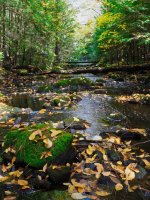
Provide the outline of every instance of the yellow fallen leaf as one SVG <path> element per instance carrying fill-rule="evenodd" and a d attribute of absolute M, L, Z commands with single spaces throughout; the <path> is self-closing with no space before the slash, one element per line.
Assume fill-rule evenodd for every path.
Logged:
<path fill-rule="evenodd" d="M 48 165 L 46 163 L 43 168 L 43 171 L 46 172 Z"/>
<path fill-rule="evenodd" d="M 3 182 L 9 179 L 8 175 L 7 177 L 6 175 L 5 177 L 0 175 L 0 182 Z"/>
<path fill-rule="evenodd" d="M 46 109 L 42 109 L 37 113 L 40 114 L 44 114 L 46 111 Z"/>
<path fill-rule="evenodd" d="M 99 196 L 103 196 L 102 197 L 110 195 L 111 193 L 107 191 L 99 190 L 95 192 L 97 193 L 96 194 Z"/>
<path fill-rule="evenodd" d="M 86 150 L 86 152 L 88 155 L 92 155 L 95 150 L 96 149 L 92 146 L 90 144 Z"/>
<path fill-rule="evenodd" d="M 116 191 L 119 191 L 123 189 L 123 185 L 120 183 L 116 184 L 115 187 Z"/>
<path fill-rule="evenodd" d="M 20 177 L 23 172 L 21 172 L 18 170 L 15 171 L 11 172 L 8 174 L 11 176 L 17 177 Z"/>
<path fill-rule="evenodd" d="M 3 169 L 1 169 L 4 174 L 7 170 L 7 168 L 3 163 L 2 168 Z"/>
<path fill-rule="evenodd" d="M 145 164 L 147 169 L 150 169 L 150 162 L 148 160 L 144 159 L 142 159 L 144 163 Z"/>
<path fill-rule="evenodd" d="M 8 120 L 7 123 L 7 124 L 11 124 L 9 125 L 14 124 L 15 118 L 12 118 Z"/>
<path fill-rule="evenodd" d="M 42 134 L 41 130 L 37 130 L 35 131 L 29 136 L 29 140 L 31 140 L 31 141 L 35 139 L 36 135 L 38 135 L 42 136 Z"/>
<path fill-rule="evenodd" d="M 135 172 L 134 172 L 131 170 L 130 170 L 128 166 L 127 166 L 125 170 L 126 180 L 130 181 L 129 180 L 131 181 L 132 180 L 135 178 Z"/>
<path fill-rule="evenodd" d="M 13 157 L 11 162 L 12 164 L 16 161 L 16 157 Z"/>
<path fill-rule="evenodd" d="M 77 183 L 75 179 L 71 179 L 71 182 L 74 187 L 81 188 L 85 188 L 86 186 L 86 185 L 78 182 Z"/>
<path fill-rule="evenodd" d="M 111 136 L 108 138 L 108 142 L 110 142 L 116 144 L 121 144 L 121 138 L 113 136 Z"/>
<path fill-rule="evenodd" d="M 47 149 L 51 148 L 53 145 L 52 141 L 47 138 L 42 141 L 44 142 Z"/>
<path fill-rule="evenodd" d="M 41 155 L 40 159 L 45 158 L 52 156 L 52 153 L 50 152 L 43 152 Z"/>
<path fill-rule="evenodd" d="M 28 186 L 28 181 L 20 179 L 19 181 L 18 179 L 18 185 L 23 186 Z"/>
<path fill-rule="evenodd" d="M 103 172 L 101 173 L 105 176 L 110 176 L 111 172 L 109 171 L 107 172 Z"/>
<path fill-rule="evenodd" d="M 106 152 L 104 148 L 100 146 L 97 147 L 97 148 L 104 156 L 106 153 Z"/>
<path fill-rule="evenodd" d="M 51 130 L 51 137 L 55 137 L 61 133 L 63 132 L 60 130 Z"/>
<path fill-rule="evenodd" d="M 31 188 L 28 186 L 24 186 L 21 188 L 22 190 L 29 189 Z"/>
<path fill-rule="evenodd" d="M 75 187 L 71 184 L 70 183 L 68 187 L 68 191 L 71 195 L 75 190 Z"/>
<path fill-rule="evenodd" d="M 79 122 L 81 120 L 77 119 L 79 118 L 73 117 L 73 121 L 75 122 Z"/>

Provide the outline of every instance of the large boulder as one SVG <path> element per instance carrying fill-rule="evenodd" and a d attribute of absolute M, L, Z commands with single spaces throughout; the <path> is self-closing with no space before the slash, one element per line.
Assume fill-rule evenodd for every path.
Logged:
<path fill-rule="evenodd" d="M 64 131 L 55 129 L 46 124 L 38 124 L 38 125 L 27 127 L 22 130 L 13 130 L 8 132 L 5 137 L 4 144 L 4 151 L 8 153 L 12 152 L 10 149 L 13 149 L 13 153 L 15 152 L 15 155 L 18 161 L 22 162 L 32 167 L 39 168 L 43 167 L 46 163 L 48 164 L 52 164 L 56 163 L 58 164 L 62 164 L 62 160 L 63 160 L 63 164 L 69 162 L 70 157 L 67 156 L 67 152 L 68 154 L 72 148 L 73 135 Z"/>

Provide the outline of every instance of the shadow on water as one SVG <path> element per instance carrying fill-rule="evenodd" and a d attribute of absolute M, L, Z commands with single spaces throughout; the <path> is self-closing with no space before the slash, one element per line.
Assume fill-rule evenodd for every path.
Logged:
<path fill-rule="evenodd" d="M 31 95 L 27 94 L 15 94 L 17 95 L 13 95 L 11 102 L 10 100 L 10 105 L 14 107 L 25 108 L 30 108 L 34 111 L 40 110 L 42 107 L 43 103 L 40 101 L 35 97 Z"/>

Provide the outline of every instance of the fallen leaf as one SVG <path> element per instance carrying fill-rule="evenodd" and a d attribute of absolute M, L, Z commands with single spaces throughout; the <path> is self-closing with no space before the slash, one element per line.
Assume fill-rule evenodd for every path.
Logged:
<path fill-rule="evenodd" d="M 95 150 L 96 149 L 92 146 L 90 144 L 86 150 L 86 152 L 88 155 L 92 155 Z"/>
<path fill-rule="evenodd" d="M 61 133 L 63 132 L 60 130 L 51 130 L 51 137 L 55 137 Z"/>
<path fill-rule="evenodd" d="M 8 175 L 7 177 L 6 175 L 5 177 L 0 175 L 0 182 L 3 182 L 9 179 Z"/>
<path fill-rule="evenodd" d="M 52 156 L 52 153 L 50 152 L 43 152 L 41 155 L 40 159 L 45 158 Z"/>
<path fill-rule="evenodd" d="M 44 142 L 47 149 L 51 148 L 53 145 L 52 141 L 47 138 L 42 141 Z"/>
<path fill-rule="evenodd" d="M 22 179 L 18 180 L 18 185 L 23 186 L 28 186 L 28 181 L 24 180 L 20 180 Z"/>
<path fill-rule="evenodd" d="M 73 121 L 75 122 L 79 122 L 81 120 L 77 119 L 79 118 L 73 117 Z"/>
<path fill-rule="evenodd" d="M 115 187 L 116 191 L 119 191 L 123 189 L 123 185 L 120 183 L 116 184 Z"/>
<path fill-rule="evenodd" d="M 148 160 L 144 159 L 142 159 L 144 163 L 145 164 L 147 169 L 150 169 L 150 162 Z"/>
<path fill-rule="evenodd" d="M 11 172 L 8 174 L 11 176 L 17 177 L 20 177 L 23 172 L 21 172 L 18 170 L 15 171 Z"/>
<path fill-rule="evenodd" d="M 1 169 L 4 174 L 7 170 L 7 168 L 3 163 L 2 168 L 3 169 Z"/>
<path fill-rule="evenodd" d="M 101 173 L 105 176 L 110 176 L 111 172 L 110 171 L 108 172 L 103 172 Z"/>
<path fill-rule="evenodd" d="M 131 170 L 130 170 L 128 166 L 127 166 L 125 170 L 126 180 L 130 181 L 129 180 L 131 181 L 132 180 L 135 178 L 135 172 L 134 172 Z"/>
<path fill-rule="evenodd" d="M 46 172 L 48 166 L 47 163 L 46 163 L 43 168 L 43 171 Z"/>
<path fill-rule="evenodd" d="M 99 196 L 103 196 L 102 197 L 110 195 L 111 193 L 107 191 L 99 190 L 95 192 L 97 193 L 96 194 Z"/>
<path fill-rule="evenodd" d="M 46 111 L 46 109 L 42 109 L 37 113 L 40 114 L 44 114 Z"/>
<path fill-rule="evenodd" d="M 42 136 L 42 134 L 41 130 L 37 130 L 35 131 L 29 136 L 29 140 L 31 140 L 31 141 L 35 139 L 36 135 L 38 135 Z"/>
<path fill-rule="evenodd" d="M 71 196 L 73 199 L 78 200 L 84 199 L 88 197 L 84 195 L 83 195 L 80 193 L 73 193 Z"/>
<path fill-rule="evenodd" d="M 79 182 L 75 182 L 77 181 L 74 179 L 72 179 L 71 182 L 74 187 L 83 188 L 87 187 L 86 186 L 86 185 Z"/>

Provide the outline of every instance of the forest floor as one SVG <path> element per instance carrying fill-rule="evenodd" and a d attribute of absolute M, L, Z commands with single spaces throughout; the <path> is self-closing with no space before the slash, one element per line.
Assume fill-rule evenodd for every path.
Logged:
<path fill-rule="evenodd" d="M 115 73 L 113 72 L 103 75 L 99 74 L 95 75 L 89 73 L 72 75 L 58 75 L 60 74 L 29 76 L 20 76 L 13 74 L 4 74 L 0 79 L 0 139 L 1 143 L 5 142 L 4 136 L 11 130 L 27 127 L 41 123 L 48 123 L 57 129 L 66 131 L 74 136 L 73 145 L 77 152 L 76 156 L 70 164 L 71 172 L 70 178 L 66 181 L 60 181 L 49 187 L 46 174 L 42 183 L 37 182 L 33 185 L 30 181 L 31 171 L 26 180 L 24 172 L 29 166 L 20 166 L 11 160 L 2 160 L 0 170 L 0 194 L 2 199 L 9 200 L 35 199 L 38 200 L 59 199 L 63 200 L 78 199 L 109 199 L 114 200 L 129 199 L 150 199 L 150 152 L 149 148 L 150 134 L 150 72 L 141 70 L 137 73 L 119 72 Z M 46 173 L 48 166 L 44 166 L 41 170 Z M 35 174 L 41 181 L 42 174 Z M 2 146 L 1 150 L 2 156 L 4 151 Z M 19 178 L 23 182 L 16 182 Z M 18 171 L 24 175 L 18 175 Z"/>

